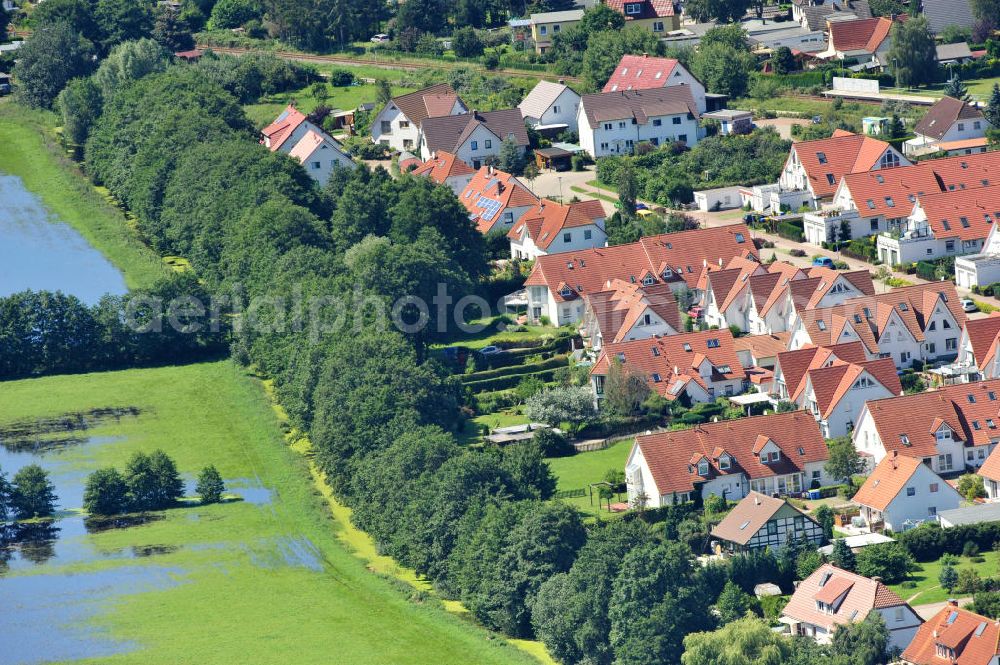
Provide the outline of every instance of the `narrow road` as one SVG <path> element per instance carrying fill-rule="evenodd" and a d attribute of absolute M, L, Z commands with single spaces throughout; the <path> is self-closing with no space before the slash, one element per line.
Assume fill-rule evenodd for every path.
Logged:
<path fill-rule="evenodd" d="M 927 620 L 931 618 L 939 612 L 948 604 L 947 601 L 912 606 L 914 610 L 922 619 Z M 969 605 L 974 601 L 972 597 L 957 598 L 959 608 Z M 907 600 L 908 603 L 917 597 L 915 596 Z"/>

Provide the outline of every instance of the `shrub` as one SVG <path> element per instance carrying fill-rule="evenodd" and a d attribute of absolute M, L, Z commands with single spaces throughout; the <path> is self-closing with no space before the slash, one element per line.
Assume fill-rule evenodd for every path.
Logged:
<path fill-rule="evenodd" d="M 798 249 L 793 249 L 789 251 L 789 255 L 796 257 L 804 257 L 806 256 L 806 252 L 804 250 Z"/>
<path fill-rule="evenodd" d="M 353 73 L 349 71 L 340 69 L 335 69 L 330 73 L 329 82 L 331 86 L 338 87 L 345 87 L 353 85 L 355 81 L 355 77 Z"/>
<path fill-rule="evenodd" d="M 564 457 L 573 455 L 577 452 L 565 436 L 558 432 L 548 429 L 541 429 L 535 431 L 532 438 L 542 452 L 543 456 L 548 458 L 553 457 Z"/>
<path fill-rule="evenodd" d="M 972 540 L 964 542 L 962 554 L 965 557 L 972 557 L 978 555 L 980 550 L 978 545 L 974 542 Z"/>
<path fill-rule="evenodd" d="M 912 557 L 905 547 L 897 542 L 872 545 L 863 549 L 857 554 L 856 563 L 856 572 L 866 577 L 881 577 L 886 584 L 894 584 L 902 581 L 915 565 Z"/>

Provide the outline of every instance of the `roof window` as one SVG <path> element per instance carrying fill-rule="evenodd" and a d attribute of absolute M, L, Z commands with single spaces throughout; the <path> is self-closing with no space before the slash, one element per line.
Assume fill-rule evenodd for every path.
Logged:
<path fill-rule="evenodd" d="M 974 395 L 970 393 L 967 397 L 969 403 L 976 403 L 976 399 Z"/>
<path fill-rule="evenodd" d="M 969 228 L 970 226 L 969 222 L 967 217 L 963 216 L 959 218 L 963 228 Z"/>
<path fill-rule="evenodd" d="M 719 348 L 720 344 L 719 339 L 715 338 L 711 338 L 706 340 L 707 348 Z"/>
<path fill-rule="evenodd" d="M 901 434 L 900 435 L 900 440 L 902 444 L 906 446 L 910 446 L 911 444 L 907 434 L 903 433 Z"/>
<path fill-rule="evenodd" d="M 828 160 L 824 152 L 817 152 L 816 154 L 818 160 L 820 164 L 826 164 Z"/>

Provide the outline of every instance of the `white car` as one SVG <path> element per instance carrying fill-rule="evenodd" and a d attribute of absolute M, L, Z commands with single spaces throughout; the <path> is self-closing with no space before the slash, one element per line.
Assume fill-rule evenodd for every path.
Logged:
<path fill-rule="evenodd" d="M 384 43 L 390 41 L 389 35 L 384 33 L 380 33 L 373 36 L 370 41 L 374 43 Z"/>
<path fill-rule="evenodd" d="M 978 311 L 978 307 L 973 300 L 967 298 L 961 300 L 961 305 L 963 310 L 968 313 L 974 312 Z"/>

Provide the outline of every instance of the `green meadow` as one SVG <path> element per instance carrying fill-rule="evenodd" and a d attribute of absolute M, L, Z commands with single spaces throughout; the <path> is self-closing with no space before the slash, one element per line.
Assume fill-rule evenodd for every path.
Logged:
<path fill-rule="evenodd" d="M 40 591 L 97 575 L 114 576 L 140 568 L 141 577 L 163 581 L 157 588 L 132 590 L 125 584 L 107 599 L 74 599 L 87 609 L 82 627 L 124 646 L 115 653 L 72 662 L 129 663 L 408 663 L 525 663 L 537 661 L 499 637 L 494 638 L 461 615 L 447 612 L 433 593 L 405 582 L 399 571 L 380 567 L 369 539 L 346 524 L 346 508 L 334 514 L 320 484 L 313 483 L 308 457 L 287 445 L 279 418 L 259 382 L 230 361 L 185 366 L 45 378 L 0 383 L 0 427 L 109 407 L 134 407 L 139 415 L 101 421 L 85 432 L 88 441 L 35 456 L 61 487 L 84 481 L 86 473 L 105 465 L 123 466 L 130 453 L 162 448 L 175 459 L 183 476 L 190 481 L 205 464 L 216 464 L 232 493 L 247 499 L 203 507 L 194 502 L 163 512 L 163 519 L 138 526 L 77 535 L 55 545 L 57 556 L 33 566 L 12 568 L 0 581 L 0 596 L 21 578 L 36 580 Z M 76 505 L 61 505 L 60 521 L 78 518 Z M 52 625 L 55 640 L 63 626 Z M 521 647 L 537 651 L 539 644 Z"/>

